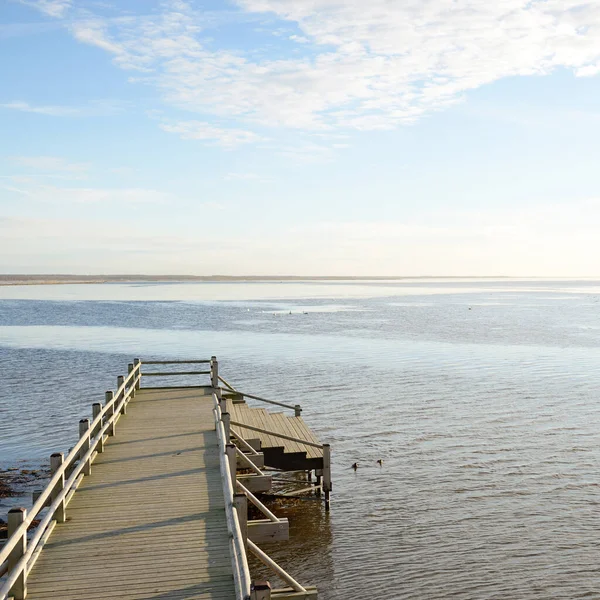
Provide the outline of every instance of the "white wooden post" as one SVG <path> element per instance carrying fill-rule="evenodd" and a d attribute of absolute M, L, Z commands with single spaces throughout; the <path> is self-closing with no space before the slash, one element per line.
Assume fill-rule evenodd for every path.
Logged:
<path fill-rule="evenodd" d="M 221 414 L 221 418 L 223 423 L 225 434 L 225 440 L 227 443 L 229 442 L 231 437 L 230 420 L 231 420 L 230 416 L 231 415 L 227 412 Z"/>
<path fill-rule="evenodd" d="M 84 438 L 85 440 L 79 454 L 80 461 L 88 451 L 90 447 L 90 434 L 89 429 L 90 423 L 89 419 L 86 418 L 79 421 L 79 434 L 80 438 Z M 91 461 L 89 457 L 86 461 L 82 471 L 86 475 L 91 475 Z"/>
<path fill-rule="evenodd" d="M 92 406 L 92 411 L 93 421 L 99 415 L 102 409 L 102 403 L 94 403 Z M 103 436 L 102 434 L 96 448 L 99 454 L 104 452 L 104 443 Z M 99 423 L 92 432 L 92 437 L 96 436 L 102 427 L 102 423 Z"/>
<path fill-rule="evenodd" d="M 113 401 L 114 397 L 114 391 L 105 391 L 105 403 L 108 408 L 105 414 L 105 419 L 108 420 L 114 415 L 115 410 L 115 406 Z M 113 420 L 107 431 L 109 436 L 114 436 L 115 432 L 115 425 Z"/>
<path fill-rule="evenodd" d="M 219 385 L 218 372 L 218 362 L 216 356 L 212 356 L 210 360 L 211 360 L 210 364 L 211 378 L 211 386 L 216 389 Z"/>
<path fill-rule="evenodd" d="M 64 457 L 63 453 L 53 453 L 50 458 L 51 475 L 54 475 L 64 463 Z M 57 508 L 54 517 L 57 523 L 64 523 L 66 519 L 66 511 L 65 500 L 63 499 Z M 57 497 L 64 488 L 65 481 L 64 470 L 60 478 L 51 494 L 52 503 Z"/>
<path fill-rule="evenodd" d="M 248 529 L 248 501 L 245 493 L 235 493 L 234 498 L 235 507 L 237 511 L 239 523 L 243 541 L 245 546 L 247 545 Z"/>
<path fill-rule="evenodd" d="M 136 384 L 135 389 L 138 390 L 140 389 L 141 375 L 141 366 L 137 374 L 140 377 L 137 383 Z M 134 361 L 134 366 L 136 366 L 140 363 L 140 359 L 139 358 L 135 358 Z"/>
<path fill-rule="evenodd" d="M 236 487 L 236 480 L 237 464 L 236 449 L 235 445 L 227 443 L 226 446 L 226 452 L 229 464 L 232 482 L 233 488 L 235 491 Z"/>
<path fill-rule="evenodd" d="M 271 600 L 271 584 L 267 581 L 257 581 L 252 583 L 251 590 L 251 600 Z"/>
<path fill-rule="evenodd" d="M 119 389 L 124 383 L 124 376 L 118 376 L 117 379 L 117 389 Z M 123 389 L 122 393 L 118 396 L 116 400 L 116 404 L 118 404 L 125 396 L 125 389 Z M 126 412 L 126 403 L 125 401 L 121 410 L 121 414 L 125 414 Z"/>
<path fill-rule="evenodd" d="M 331 453 L 329 444 L 324 444 L 323 447 L 323 489 L 325 496 L 325 506 L 326 510 L 329 510 L 330 504 L 330 493 L 332 489 L 331 474 Z"/>
<path fill-rule="evenodd" d="M 130 386 L 129 399 L 131 399 L 135 397 L 135 387 L 133 384 L 133 377 L 129 385 Z M 129 363 L 128 366 L 128 375 L 130 376 L 133 371 L 134 367 L 133 363 Z M 125 414 L 126 410 L 126 408 L 124 408 L 123 414 Z"/>
<path fill-rule="evenodd" d="M 10 509 L 8 513 L 7 534 L 9 539 L 26 519 L 27 513 L 27 509 L 18 507 Z M 8 574 L 12 572 L 27 550 L 27 536 L 25 532 L 8 556 Z M 25 567 L 21 572 L 17 579 L 9 591 L 9 597 L 12 596 L 16 600 L 25 600 L 27 593 L 27 572 Z"/>
<path fill-rule="evenodd" d="M 302 410 L 301 405 L 297 404 L 296 404 L 294 408 L 295 412 L 295 417 L 300 417 L 302 412 Z"/>

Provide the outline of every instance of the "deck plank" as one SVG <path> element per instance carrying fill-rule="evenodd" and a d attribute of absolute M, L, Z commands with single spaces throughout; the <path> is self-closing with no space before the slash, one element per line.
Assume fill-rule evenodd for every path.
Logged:
<path fill-rule="evenodd" d="M 117 422 L 116 435 L 107 441 L 104 453 L 98 455 L 92 467 L 92 475 L 86 477 L 67 508 L 67 523 L 58 525 L 28 578 L 28 599 L 33 600 L 98 600 L 110 597 L 120 600 L 230 600 L 235 597 L 218 454 L 218 447 L 212 413 L 212 399 L 200 389 L 165 389 L 161 390 L 140 390 L 128 406 L 128 413 Z"/>

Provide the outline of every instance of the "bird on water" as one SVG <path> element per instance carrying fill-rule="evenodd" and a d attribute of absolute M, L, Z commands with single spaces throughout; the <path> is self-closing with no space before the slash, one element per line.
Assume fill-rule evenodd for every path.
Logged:
<path fill-rule="evenodd" d="M 356 462 L 352 464 L 351 468 L 355 470 L 356 471 L 358 467 L 358 463 Z"/>
<path fill-rule="evenodd" d="M 383 465 L 383 461 L 382 459 L 378 459 L 377 461 L 377 465 L 378 463 L 381 467 Z"/>

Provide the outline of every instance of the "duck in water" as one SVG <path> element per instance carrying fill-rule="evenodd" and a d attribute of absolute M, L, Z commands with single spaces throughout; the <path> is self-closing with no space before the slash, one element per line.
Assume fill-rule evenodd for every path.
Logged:
<path fill-rule="evenodd" d="M 382 459 L 378 459 L 377 462 L 378 465 L 381 466 L 383 465 L 383 461 Z"/>
<path fill-rule="evenodd" d="M 351 468 L 355 470 L 355 472 L 358 468 L 358 463 L 356 462 L 352 464 Z"/>

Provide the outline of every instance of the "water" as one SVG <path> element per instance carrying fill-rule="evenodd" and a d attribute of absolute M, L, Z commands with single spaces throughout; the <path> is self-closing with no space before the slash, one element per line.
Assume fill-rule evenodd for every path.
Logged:
<path fill-rule="evenodd" d="M 305 419 L 324 441 L 332 443 L 334 493 L 331 513 L 327 516 L 318 502 L 307 500 L 288 507 L 293 541 L 264 547 L 300 580 L 318 585 L 321 600 L 355 598 L 457 599 L 517 598 L 521 599 L 600 598 L 600 475 L 600 402 L 600 281 L 423 280 L 406 282 L 122 284 L 0 287 L 0 467 L 41 462 L 53 451 L 67 448 L 76 438 L 77 423 L 116 381 L 133 357 L 157 358 L 219 355 L 222 374 L 241 389 L 303 405 Z"/>

